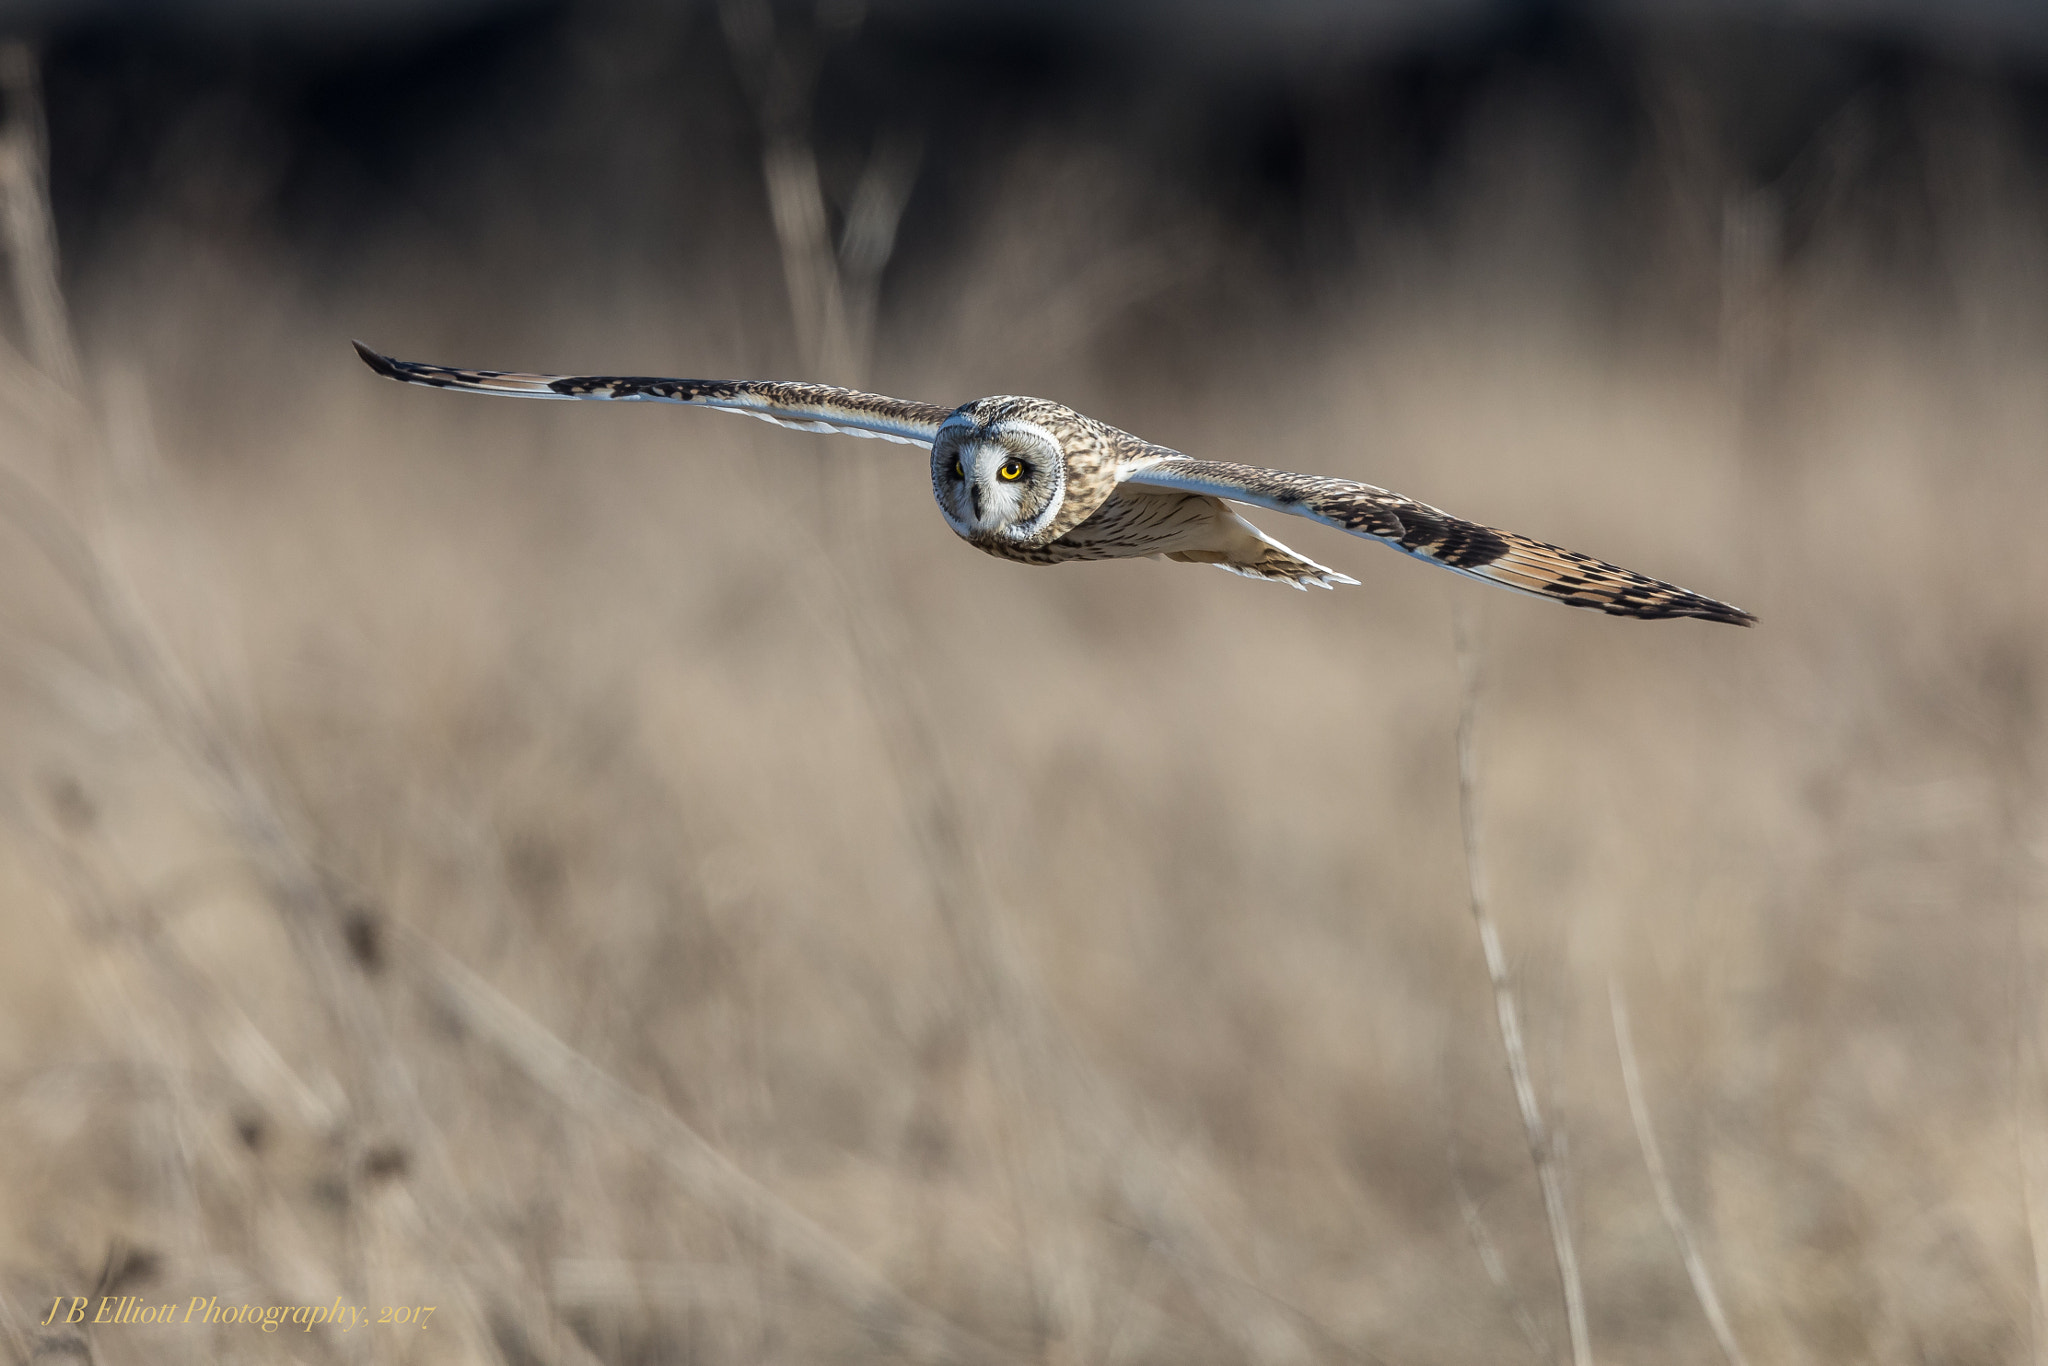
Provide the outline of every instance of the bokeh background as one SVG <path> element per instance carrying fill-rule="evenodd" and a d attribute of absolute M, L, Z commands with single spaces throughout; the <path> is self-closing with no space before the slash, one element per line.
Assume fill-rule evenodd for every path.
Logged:
<path fill-rule="evenodd" d="M 1498 927 L 1597 1360 L 2026 1363 L 2048 1357 L 2041 978 L 2048 851 L 2048 14 L 2032 3 L 1008 3 L 48 3 L 0 5 L 0 228 L 8 262 L 0 411 L 0 1353 L 18 1361 L 1406 1363 L 1568 1359 L 1575 1338 L 1472 911 L 1474 861 Z M 376 381 L 347 350 L 351 335 L 405 358 L 518 370 L 830 379 L 938 401 L 1034 392 L 1193 454 L 1359 478 L 1668 578 L 1758 612 L 1760 628 L 1620 621 L 1494 592 L 1304 522 L 1270 529 L 1364 586 L 1308 595 L 1179 564 L 1015 567 L 964 548 L 935 514 L 919 454 L 664 407 L 488 403 Z M 174 1304 L 435 1306 L 425 1326 L 43 1325 L 68 1295 Z"/>

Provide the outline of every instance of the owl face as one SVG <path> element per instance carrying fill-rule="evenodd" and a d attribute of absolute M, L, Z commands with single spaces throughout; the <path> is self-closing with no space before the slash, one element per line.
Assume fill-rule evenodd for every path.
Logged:
<path fill-rule="evenodd" d="M 933 444 L 932 476 L 935 498 L 950 527 L 970 542 L 1002 541 L 1027 546 L 1045 538 L 1064 501 L 1066 481 L 1065 462 L 1061 446 L 1049 431 L 1033 422 L 1010 418 L 982 424 L 963 411 L 944 424 Z"/>

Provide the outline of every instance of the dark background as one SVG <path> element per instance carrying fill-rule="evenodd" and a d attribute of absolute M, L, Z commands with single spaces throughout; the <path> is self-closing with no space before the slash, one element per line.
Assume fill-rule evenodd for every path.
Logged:
<path fill-rule="evenodd" d="M 1298 311 L 1332 303 L 1331 280 L 1369 283 L 1400 271 L 1369 248 L 1386 233 L 1437 243 L 1470 228 L 1473 163 L 1500 138 L 1537 139 L 1569 229 L 1534 220 L 1529 251 L 1605 318 L 1697 323 L 1672 277 L 1688 210 L 1662 201 L 1719 187 L 1767 187 L 1781 204 L 1784 260 L 1851 249 L 1902 293 L 1936 287 L 1945 262 L 1938 138 L 1943 121 L 1987 122 L 2026 169 L 2048 153 L 2048 24 L 2026 6 L 1843 6 L 1761 12 L 1742 6 L 1407 5 L 1354 17 L 1345 6 L 1197 7 L 898 5 L 820 27 L 803 8 L 783 12 L 782 31 L 824 50 L 811 123 L 828 179 L 846 183 L 879 130 L 913 128 L 929 147 L 884 296 L 894 306 L 969 229 L 1007 158 L 1038 141 L 1109 145 L 1156 183 L 1161 217 L 1192 204 L 1229 232 L 1255 287 L 1209 281 L 1211 308 Z M 684 5 L 472 4 L 325 7 L 318 21 L 267 5 L 91 7 L 29 14 L 46 54 L 55 208 L 74 281 L 117 268 L 139 224 L 288 255 L 341 297 L 423 232 L 559 294 L 618 289 L 621 271 L 694 272 L 736 215 L 753 116 L 714 11 Z"/>

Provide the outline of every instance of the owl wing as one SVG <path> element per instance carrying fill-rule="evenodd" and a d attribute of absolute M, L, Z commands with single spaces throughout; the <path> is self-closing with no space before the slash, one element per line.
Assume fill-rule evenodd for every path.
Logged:
<path fill-rule="evenodd" d="M 1645 618 L 1690 617 L 1748 626 L 1756 622 L 1749 612 L 1561 547 L 1460 519 L 1387 490 L 1349 480 L 1298 474 L 1231 463 L 1201 461 L 1175 455 L 1134 469 L 1125 479 L 1130 483 L 1208 495 L 1310 519 L 1387 544 L 1403 552 L 1473 578 L 1612 615 Z"/>
<path fill-rule="evenodd" d="M 730 411 L 799 430 L 860 436 L 929 447 L 952 410 L 924 403 L 827 386 L 799 383 L 612 376 L 564 376 L 468 370 L 393 360 L 355 342 L 356 351 L 373 372 L 401 382 L 474 393 L 552 399 L 672 402 Z"/>

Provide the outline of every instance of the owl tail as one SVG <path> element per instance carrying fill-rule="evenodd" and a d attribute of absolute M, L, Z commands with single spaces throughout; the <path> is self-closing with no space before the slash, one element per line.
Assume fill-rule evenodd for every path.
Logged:
<path fill-rule="evenodd" d="M 1208 544 L 1166 552 L 1167 559 L 1190 563 L 1207 563 L 1246 577 L 1290 584 L 1304 590 L 1311 586 L 1332 588 L 1339 584 L 1354 585 L 1359 581 L 1312 561 L 1270 537 L 1217 500 L 1216 515 L 1206 529 Z"/>

